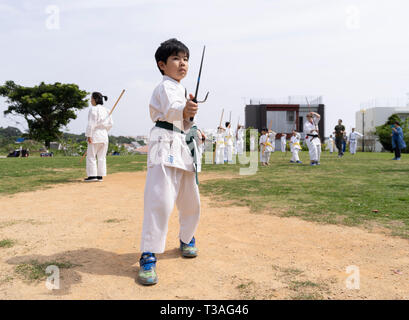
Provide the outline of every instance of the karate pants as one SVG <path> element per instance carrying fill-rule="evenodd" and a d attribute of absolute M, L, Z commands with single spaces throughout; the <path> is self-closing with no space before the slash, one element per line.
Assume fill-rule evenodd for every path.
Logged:
<path fill-rule="evenodd" d="M 266 161 L 264 162 L 269 163 L 271 154 L 271 152 L 269 152 L 265 151 L 265 159 Z"/>
<path fill-rule="evenodd" d="M 356 152 L 357 145 L 356 141 L 352 141 L 351 139 L 350 144 L 350 152 L 351 154 L 355 154 Z"/>
<path fill-rule="evenodd" d="M 179 237 L 182 242 L 189 243 L 192 239 L 196 231 L 199 222 L 200 210 L 200 199 L 198 185 L 196 184 L 195 173 L 186 171 L 178 168 L 169 167 L 162 164 L 147 168 L 147 172 L 144 196 L 144 215 L 141 246 L 140 245 L 141 252 L 164 253 L 169 219 L 176 203 L 179 213 L 179 218 L 180 228 Z"/>
<path fill-rule="evenodd" d="M 243 153 L 244 145 L 244 141 L 242 140 L 237 140 L 237 153 L 240 155 L 244 154 Z"/>
<path fill-rule="evenodd" d="M 263 154 L 262 150 L 262 146 L 260 146 L 261 150 L 260 151 L 260 162 L 264 163 L 267 162 L 267 152 L 264 152 Z"/>
<path fill-rule="evenodd" d="M 333 153 L 334 149 L 335 148 L 331 145 L 330 144 L 329 149 L 330 153 Z"/>
<path fill-rule="evenodd" d="M 315 161 L 319 162 L 320 161 L 321 147 L 321 143 L 319 139 L 320 138 L 315 138 L 312 140 L 309 139 L 311 138 L 306 139 L 306 140 L 309 151 L 310 161 Z"/>
<path fill-rule="evenodd" d="M 225 150 L 226 148 L 226 161 L 231 162 L 232 162 L 233 146 L 234 145 L 226 145 Z"/>
<path fill-rule="evenodd" d="M 291 161 L 298 162 L 296 161 L 300 161 L 298 154 L 299 150 L 300 149 L 293 149 L 292 154 L 292 155 Z"/>
<path fill-rule="evenodd" d="M 224 149 L 225 149 L 224 147 L 222 148 L 216 146 L 215 157 L 215 163 L 218 164 L 223 164 L 224 162 L 224 153 L 225 155 Z"/>
<path fill-rule="evenodd" d="M 88 177 L 95 176 L 106 176 L 106 156 L 108 148 L 108 143 L 88 143 L 87 155 L 86 162 L 86 172 Z"/>
<path fill-rule="evenodd" d="M 281 144 L 281 150 L 282 152 L 286 152 L 286 144 L 282 143 Z"/>

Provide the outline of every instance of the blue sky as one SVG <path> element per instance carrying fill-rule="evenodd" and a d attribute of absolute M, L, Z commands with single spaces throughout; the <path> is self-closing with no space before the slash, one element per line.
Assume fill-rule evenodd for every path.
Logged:
<path fill-rule="evenodd" d="M 203 44 L 207 47 L 199 96 L 210 90 L 208 102 L 200 106 L 197 121 L 202 128 L 216 128 L 223 107 L 227 116 L 231 110 L 233 121 L 244 118 L 244 100 L 251 98 L 278 98 L 290 95 L 323 95 L 326 106 L 326 136 L 339 118 L 343 118 L 348 130 L 355 124 L 355 112 L 360 109 L 360 103 L 378 97 L 404 97 L 409 90 L 409 21 L 407 17 L 409 2 L 402 0 L 379 1 L 369 0 L 334 0 L 218 1 L 126 0 L 0 1 L 0 83 L 10 80 L 28 86 L 44 82 L 75 83 L 88 92 L 100 91 L 110 98 L 106 106 L 110 108 L 123 88 L 127 91 L 114 114 L 114 126 L 111 133 L 115 135 L 130 135 L 147 134 L 152 126 L 148 106 L 152 91 L 161 78 L 154 60 L 154 52 L 161 42 L 172 37 L 178 38 L 190 48 L 191 54 L 189 75 L 183 82 L 190 92 L 194 91 Z M 68 126 L 69 132 L 80 133 L 85 131 L 88 110 L 84 109 Z M 59 11 L 59 29 L 46 28 L 51 16 L 48 6 L 56 6 Z M 14 120 L 3 117 L 4 101 L 0 100 L 0 126 L 15 125 Z"/>

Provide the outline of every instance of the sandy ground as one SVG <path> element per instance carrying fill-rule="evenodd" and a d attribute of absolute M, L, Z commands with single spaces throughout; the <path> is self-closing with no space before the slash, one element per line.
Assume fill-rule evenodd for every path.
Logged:
<path fill-rule="evenodd" d="M 196 237 L 200 255 L 195 259 L 183 259 L 178 252 L 178 213 L 174 211 L 170 221 L 166 252 L 158 256 L 158 266 L 159 284 L 145 288 L 134 281 L 138 270 L 139 244 L 143 214 L 143 195 L 145 172 L 119 173 L 108 176 L 103 183 L 86 184 L 81 182 L 61 185 L 48 189 L 0 197 L 0 240 L 7 238 L 16 239 L 17 243 L 12 248 L 0 248 L 0 299 L 292 299 L 296 298 L 339 299 L 409 299 L 409 241 L 356 228 L 311 223 L 298 219 L 251 213 L 244 207 L 223 207 L 202 196 L 202 217 Z M 57 261 L 66 261 L 79 265 L 69 269 L 61 269 L 60 290 L 47 290 L 44 281 L 28 282 L 15 272 L 16 265 L 34 259 L 42 262 Z M 360 290 L 348 289 L 346 268 L 352 265 L 359 267 Z M 202 175 L 201 180 L 212 178 L 212 175 Z"/>

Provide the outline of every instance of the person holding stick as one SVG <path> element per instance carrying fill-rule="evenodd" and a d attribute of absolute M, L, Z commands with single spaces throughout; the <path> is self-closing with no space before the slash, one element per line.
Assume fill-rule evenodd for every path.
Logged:
<path fill-rule="evenodd" d="M 144 195 L 144 214 L 140 248 L 142 253 L 139 262 L 140 268 L 136 279 L 143 285 L 155 285 L 158 281 L 156 269 L 156 255 L 164 252 L 165 248 L 169 217 L 175 205 L 178 209 L 180 226 L 179 235 L 180 252 L 183 257 L 190 258 L 196 257 L 198 252 L 194 235 L 198 226 L 200 214 L 200 198 L 196 175 L 199 170 L 196 165 L 197 149 L 196 145 L 200 143 L 200 139 L 196 139 L 194 118 L 198 110 L 197 96 L 200 78 L 201 66 L 199 73 L 195 96 L 190 94 L 188 100 L 185 96 L 185 89 L 180 82 L 187 75 L 189 67 L 189 49 L 181 42 L 174 38 L 161 43 L 155 54 L 155 58 L 159 71 L 163 76 L 162 80 L 154 90 L 149 104 L 150 116 L 155 125 L 151 130 L 150 134 L 146 180 Z"/>
<path fill-rule="evenodd" d="M 105 175 L 106 177 L 106 156 L 108 148 L 108 131 L 113 127 L 113 121 L 109 110 L 103 107 L 103 100 L 107 101 L 108 97 L 103 95 L 99 92 L 93 92 L 91 96 L 91 104 L 92 106 L 88 114 L 88 123 L 85 136 L 87 137 L 88 146 L 86 156 L 86 171 L 88 177 L 83 180 L 86 182 L 102 182 Z"/>

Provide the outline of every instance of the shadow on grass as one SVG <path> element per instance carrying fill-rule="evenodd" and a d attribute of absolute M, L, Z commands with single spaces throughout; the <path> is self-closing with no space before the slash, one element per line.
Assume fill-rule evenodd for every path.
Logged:
<path fill-rule="evenodd" d="M 76 250 L 63 252 L 51 255 L 30 255 L 13 257 L 5 262 L 11 265 L 15 265 L 15 270 L 23 265 L 55 263 L 68 264 L 73 266 L 65 269 L 60 269 L 60 289 L 51 291 L 50 290 L 49 295 L 54 296 L 61 296 L 69 294 L 72 286 L 77 285 L 82 282 L 81 273 L 87 273 L 91 275 L 96 275 L 103 276 L 107 275 L 123 277 L 134 279 L 137 284 L 141 286 L 135 279 L 139 270 L 139 252 L 135 253 L 131 253 L 119 254 L 95 248 L 86 248 Z M 158 260 L 175 259 L 182 259 L 178 248 L 166 250 L 163 254 L 158 255 Z M 37 281 L 23 280 L 30 282 L 45 283 L 46 277 Z"/>

